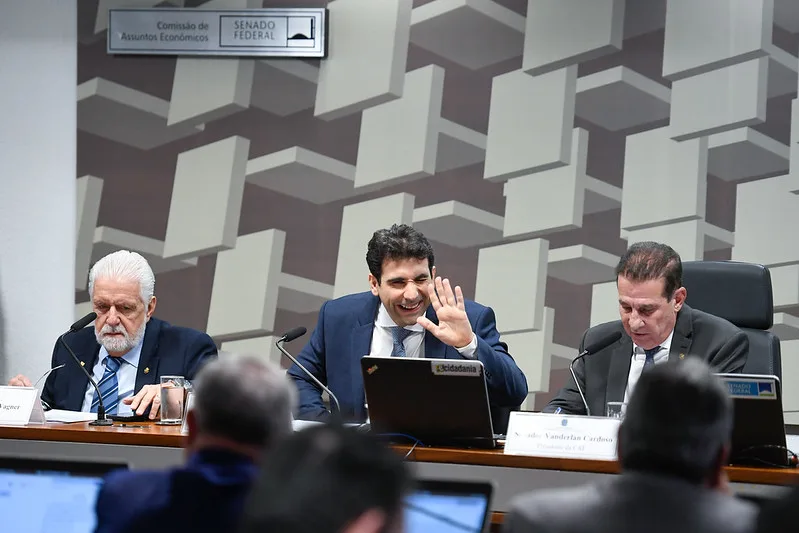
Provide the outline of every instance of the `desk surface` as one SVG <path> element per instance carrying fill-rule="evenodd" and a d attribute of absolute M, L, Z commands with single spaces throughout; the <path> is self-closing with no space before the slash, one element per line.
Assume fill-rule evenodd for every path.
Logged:
<path fill-rule="evenodd" d="M 93 428 L 86 423 L 62 424 L 50 424 L 24 427 L 0 426 L 0 439 L 6 439 L 142 446 L 182 448 L 185 437 L 181 434 L 179 426 L 160 426 L 153 423 L 144 422 Z M 619 473 L 617 462 L 506 455 L 501 449 L 495 450 L 465 449 L 432 447 L 416 447 L 407 459 L 418 462 L 439 463 L 542 470 L 551 470 L 605 474 Z M 759 468 L 730 466 L 726 469 L 731 482 L 765 485 L 786 485 L 799 483 L 799 469 Z M 410 446 L 394 446 L 400 453 L 408 453 Z"/>

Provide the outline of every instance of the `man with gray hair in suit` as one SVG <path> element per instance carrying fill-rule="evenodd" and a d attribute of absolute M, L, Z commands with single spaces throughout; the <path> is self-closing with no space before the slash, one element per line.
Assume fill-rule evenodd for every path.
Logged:
<path fill-rule="evenodd" d="M 561 533 L 582 531 L 624 533 L 645 531 L 649 533 L 744 533 L 752 530 L 757 511 L 756 506 L 730 496 L 724 467 L 728 458 L 733 421 L 733 405 L 725 386 L 712 373 L 708 365 L 699 358 L 687 358 L 683 361 L 658 365 L 642 375 L 631 398 L 619 431 L 618 455 L 622 473 L 598 483 L 577 488 L 535 492 L 515 499 L 503 530 L 508 533 L 540 532 Z"/>

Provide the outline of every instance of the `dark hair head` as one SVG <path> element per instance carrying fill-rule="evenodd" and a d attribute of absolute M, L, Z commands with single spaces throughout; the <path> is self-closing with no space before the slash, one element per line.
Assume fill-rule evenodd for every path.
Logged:
<path fill-rule="evenodd" d="M 368 244 L 366 259 L 370 273 L 380 282 L 382 273 L 382 267 L 385 260 L 420 259 L 428 259 L 428 266 L 431 270 L 434 265 L 434 254 L 432 246 L 422 233 L 405 224 L 394 224 L 389 228 L 376 231 L 373 235 Z"/>
<path fill-rule="evenodd" d="M 240 533 L 332 533 L 341 531 L 345 526 L 370 509 L 382 510 L 389 520 L 394 520 L 402 511 L 403 498 L 410 486 L 411 480 L 406 466 L 400 455 L 384 445 L 373 437 L 342 426 L 320 425 L 295 433 L 266 455 L 261 465 L 261 473 L 252 490 L 244 512 Z"/>
<path fill-rule="evenodd" d="M 664 278 L 664 295 L 667 300 L 671 300 L 674 292 L 682 286 L 682 265 L 680 255 L 673 249 L 667 245 L 650 241 L 646 241 L 632 244 L 621 258 L 615 270 L 616 276 L 621 276 L 633 282 L 641 282 L 654 280 Z"/>
<path fill-rule="evenodd" d="M 668 361 L 642 374 L 633 391 L 619 433 L 619 460 L 623 469 L 653 472 L 680 477 L 696 483 L 701 483 L 710 479 L 720 467 L 719 460 L 721 451 L 730 441 L 733 422 L 733 405 L 725 386 L 711 371 L 708 365 L 698 357 L 689 357 L 681 361 Z"/>

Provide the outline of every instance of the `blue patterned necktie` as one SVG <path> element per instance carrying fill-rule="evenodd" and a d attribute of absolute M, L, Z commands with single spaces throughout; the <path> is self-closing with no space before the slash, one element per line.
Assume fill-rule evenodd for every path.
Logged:
<path fill-rule="evenodd" d="M 654 357 L 662 348 L 662 346 L 657 346 L 648 350 L 644 350 L 646 358 L 644 364 L 642 372 L 649 370 L 654 367 L 655 363 L 654 361 Z"/>
<path fill-rule="evenodd" d="M 406 351 L 403 342 L 413 331 L 401 327 L 395 326 L 390 329 L 392 329 L 393 345 L 391 357 L 406 357 Z"/>
<path fill-rule="evenodd" d="M 121 359 L 117 357 L 113 357 L 109 355 L 105 360 L 105 371 L 101 380 L 98 384 L 99 391 L 102 396 L 106 414 L 116 414 L 119 400 L 118 395 L 118 385 L 117 372 L 121 364 Z M 97 392 L 95 391 L 91 407 L 91 412 L 96 413 L 98 408 L 99 402 Z"/>

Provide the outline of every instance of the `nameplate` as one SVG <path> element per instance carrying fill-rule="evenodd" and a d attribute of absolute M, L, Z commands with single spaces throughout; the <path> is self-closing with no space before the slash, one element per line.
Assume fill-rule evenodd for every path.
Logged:
<path fill-rule="evenodd" d="M 504 450 L 504 454 L 581 459 L 615 461 L 617 457 L 617 438 L 620 420 L 612 418 L 549 414 L 511 411 Z"/>
<path fill-rule="evenodd" d="M 44 423 L 44 414 L 39 399 L 39 394 L 37 389 L 29 387 L 0 386 L 0 424 L 13 425 L 26 425 L 29 423 Z"/>
<path fill-rule="evenodd" d="M 284 8 L 237 10 L 219 10 L 172 8 L 143 8 L 139 9 L 110 9 L 108 14 L 107 53 L 185 56 L 190 55 L 252 57 L 322 58 L 326 56 L 327 9 L 323 8 Z"/>

